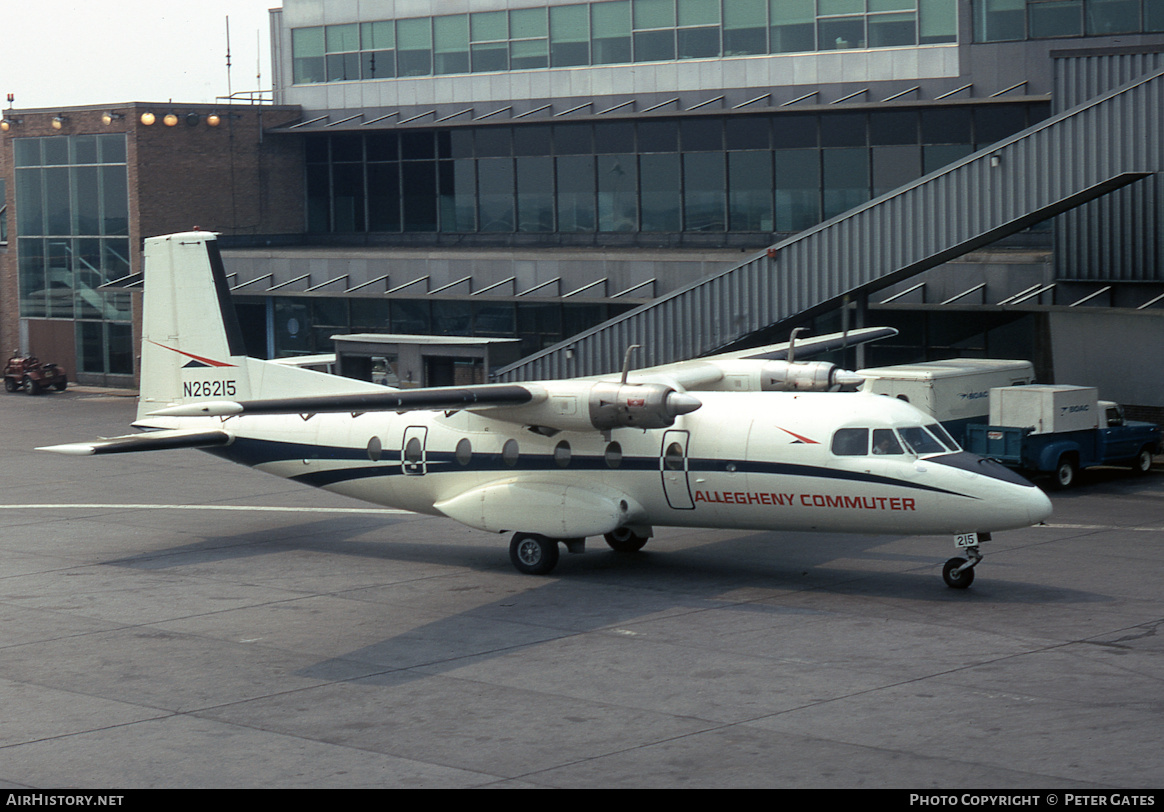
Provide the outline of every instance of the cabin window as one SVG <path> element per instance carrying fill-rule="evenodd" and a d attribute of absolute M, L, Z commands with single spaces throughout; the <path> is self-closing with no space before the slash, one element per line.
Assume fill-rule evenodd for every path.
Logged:
<path fill-rule="evenodd" d="M 379 461 L 382 451 L 382 444 L 380 438 L 374 435 L 369 441 L 367 447 L 367 454 L 371 462 L 375 462 Z"/>
<path fill-rule="evenodd" d="M 455 457 L 457 462 L 463 467 L 467 467 L 470 463 L 472 456 L 472 450 L 471 443 L 467 438 L 463 438 L 458 443 L 455 450 Z"/>
<path fill-rule="evenodd" d="M 875 455 L 901 455 L 905 453 L 895 433 L 892 429 L 874 429 L 872 437 L 873 443 L 871 452 Z"/>
<path fill-rule="evenodd" d="M 412 464 L 420 463 L 423 458 L 423 446 L 419 438 L 413 437 L 407 441 L 404 457 L 406 462 Z"/>
<path fill-rule="evenodd" d="M 869 446 L 869 430 L 865 428 L 847 428 L 839 430 L 834 434 L 831 447 L 834 455 L 841 456 L 862 456 L 868 454 Z"/>
<path fill-rule="evenodd" d="M 667 448 L 664 455 L 664 466 L 666 470 L 675 471 L 682 471 L 684 468 L 684 454 L 682 446 L 678 442 L 673 442 Z"/>
<path fill-rule="evenodd" d="M 517 441 L 513 439 L 509 439 L 504 444 L 502 450 L 502 461 L 505 466 L 511 468 L 516 466 L 519 456 L 519 447 Z"/>
<path fill-rule="evenodd" d="M 606 448 L 604 457 L 607 467 L 611 469 L 616 469 L 621 466 L 622 458 L 622 452 L 621 445 L 617 442 L 610 442 Z"/>
<path fill-rule="evenodd" d="M 570 444 L 566 441 L 561 441 L 554 448 L 553 456 L 555 464 L 560 468 L 565 468 L 570 464 L 571 456 L 571 449 Z"/>

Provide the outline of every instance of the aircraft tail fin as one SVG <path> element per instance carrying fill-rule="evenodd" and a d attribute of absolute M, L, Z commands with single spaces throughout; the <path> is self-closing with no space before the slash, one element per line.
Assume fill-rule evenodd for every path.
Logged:
<path fill-rule="evenodd" d="M 247 357 L 216 237 L 213 233 L 195 231 L 150 238 L 145 241 L 143 321 L 141 360 L 141 394 L 138 406 L 138 420 L 159 409 L 204 400 L 245 400 L 287 396 L 307 391 L 319 394 L 383 390 L 371 384 Z"/>

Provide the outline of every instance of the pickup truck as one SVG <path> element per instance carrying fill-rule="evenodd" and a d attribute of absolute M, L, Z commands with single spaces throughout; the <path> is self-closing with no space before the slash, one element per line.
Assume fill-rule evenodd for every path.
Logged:
<path fill-rule="evenodd" d="M 1099 400 L 1094 387 L 1034 386 L 992 388 L 990 423 L 966 426 L 965 449 L 981 456 L 993 458 L 1011 467 L 1034 473 L 1050 473 L 1054 487 L 1066 488 L 1076 483 L 1080 470 L 1097 465 L 1130 465 L 1134 473 L 1145 474 L 1151 470 L 1154 455 L 1161 450 L 1160 427 L 1154 424 L 1126 420 L 1119 404 Z"/>

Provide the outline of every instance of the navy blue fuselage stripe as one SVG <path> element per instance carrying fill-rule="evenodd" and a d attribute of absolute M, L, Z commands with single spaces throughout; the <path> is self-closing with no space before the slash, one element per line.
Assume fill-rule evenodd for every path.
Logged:
<path fill-rule="evenodd" d="M 249 466 L 293 460 L 323 461 L 334 460 L 363 461 L 364 465 L 303 473 L 288 478 L 317 488 L 346 481 L 385 476 L 406 476 L 401 463 L 401 450 L 384 449 L 376 462 L 370 460 L 365 449 L 338 447 L 239 438 L 229 447 L 204 449 L 209 453 Z M 551 454 L 521 454 L 513 465 L 506 465 L 500 452 L 474 452 L 467 465 L 460 465 L 452 451 L 428 451 L 423 464 L 426 475 L 454 472 L 519 472 L 568 470 L 660 472 L 660 457 L 623 457 L 617 468 L 611 468 L 602 455 L 574 454 L 566 467 L 559 466 Z M 783 476 L 841 480 L 896 487 L 974 498 L 967 494 L 887 476 L 793 463 L 718 459 L 688 458 L 688 473 L 725 473 L 732 469 L 737 472 Z"/>

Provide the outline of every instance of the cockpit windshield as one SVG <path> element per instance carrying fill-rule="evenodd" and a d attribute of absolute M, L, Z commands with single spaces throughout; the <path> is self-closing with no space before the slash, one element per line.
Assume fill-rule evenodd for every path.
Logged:
<path fill-rule="evenodd" d="M 925 427 L 915 426 L 895 429 L 885 428 L 872 429 L 866 428 L 843 428 L 835 431 L 830 448 L 835 456 L 897 455 L 911 454 L 918 456 L 956 452 L 960 450 L 957 444 L 940 424 L 936 423 Z"/>
<path fill-rule="evenodd" d="M 899 430 L 905 444 L 918 456 L 922 456 L 930 454 L 942 453 L 947 450 L 931 434 L 921 427 L 906 427 Z"/>

